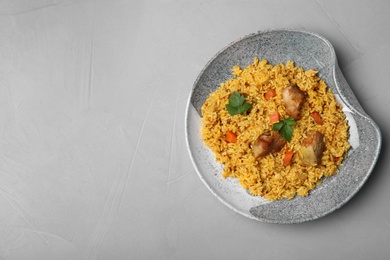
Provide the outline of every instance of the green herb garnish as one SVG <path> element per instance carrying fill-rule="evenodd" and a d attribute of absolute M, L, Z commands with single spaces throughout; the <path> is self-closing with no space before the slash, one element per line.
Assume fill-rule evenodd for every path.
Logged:
<path fill-rule="evenodd" d="M 229 103 L 226 106 L 226 108 L 230 116 L 231 115 L 232 116 L 237 114 L 241 114 L 245 112 L 252 107 L 252 105 L 248 103 L 245 103 L 245 97 L 238 92 L 236 91 L 234 91 L 230 97 L 229 99 Z"/>
<path fill-rule="evenodd" d="M 274 124 L 272 128 L 276 131 L 280 131 L 281 136 L 287 141 L 290 142 L 293 134 L 293 130 L 292 126 L 296 125 L 297 122 L 291 117 L 284 119 L 279 122 Z"/>

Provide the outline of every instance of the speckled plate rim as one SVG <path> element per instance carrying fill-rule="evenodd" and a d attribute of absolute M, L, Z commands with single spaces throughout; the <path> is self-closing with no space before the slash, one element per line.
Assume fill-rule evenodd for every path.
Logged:
<path fill-rule="evenodd" d="M 377 125 L 363 110 L 345 79 L 338 65 L 336 54 L 332 45 L 327 39 L 318 34 L 301 30 L 293 29 L 275 29 L 261 31 L 247 35 L 236 40 L 223 48 L 212 57 L 199 74 L 194 84 L 188 99 L 185 114 L 185 137 L 188 151 L 193 165 L 199 177 L 205 185 L 211 192 L 215 196 L 228 207 L 246 217 L 263 222 L 283 224 L 289 224 L 300 223 L 316 219 L 325 216 L 339 208 L 349 201 L 361 188 L 367 180 L 374 168 L 380 153 L 382 142 L 381 132 Z M 324 201 L 328 199 L 331 203 L 325 202 L 326 209 L 317 213 L 314 207 L 303 208 L 303 211 L 313 211 L 308 214 L 304 214 L 289 217 L 289 205 L 295 200 L 303 200 L 297 204 L 303 206 L 305 202 L 308 205 L 316 204 L 312 201 L 304 201 L 312 195 L 305 197 L 297 197 L 292 200 L 284 200 L 273 202 L 267 202 L 263 199 L 256 198 L 252 196 L 238 199 L 238 201 L 243 200 L 250 200 L 250 209 L 241 209 L 234 205 L 229 197 L 221 196 L 221 186 L 218 191 L 215 185 L 231 185 L 226 189 L 235 190 L 238 184 L 232 180 L 223 184 L 210 183 L 210 180 L 206 180 L 205 174 L 211 174 L 206 172 L 199 162 L 206 157 L 214 156 L 211 152 L 207 152 L 208 148 L 203 147 L 200 153 L 194 146 L 194 139 L 200 138 L 200 117 L 197 122 L 193 122 L 194 113 L 200 113 L 195 111 L 192 103 L 195 91 L 202 77 L 214 61 L 222 54 L 241 42 L 254 37 L 258 37 L 272 33 L 282 33 L 299 34 L 317 38 L 323 42 L 329 49 L 329 54 L 331 58 L 330 71 L 333 81 L 326 84 L 334 83 L 333 90 L 347 115 L 353 124 L 356 124 L 356 134 L 358 139 L 364 140 L 365 135 L 364 130 L 369 129 L 370 137 L 374 141 L 370 147 L 370 151 L 373 156 L 370 160 L 369 164 L 356 182 L 354 188 L 343 195 L 342 199 L 336 200 L 334 192 L 329 194 L 325 191 Z M 214 171 L 214 175 L 220 175 L 222 167 L 217 164 L 209 166 L 210 170 Z M 326 190 L 327 184 L 322 184 L 314 190 Z M 326 178 L 325 182 L 332 183 L 337 183 L 332 176 L 331 178 Z M 269 210 L 272 214 L 264 215 L 261 214 Z M 239 194 L 241 197 L 246 195 Z M 363 131 L 360 130 L 362 125 Z M 198 129 L 194 128 L 198 125 Z M 347 183 L 348 181 L 339 185 Z"/>

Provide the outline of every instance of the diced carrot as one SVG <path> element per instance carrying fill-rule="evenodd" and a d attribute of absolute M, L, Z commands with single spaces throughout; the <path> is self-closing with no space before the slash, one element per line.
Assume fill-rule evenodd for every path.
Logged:
<path fill-rule="evenodd" d="M 294 151 L 290 150 L 287 150 L 284 156 L 283 161 L 284 165 L 286 166 L 290 164 L 293 156 L 294 155 Z"/>
<path fill-rule="evenodd" d="M 315 122 L 318 124 L 322 125 L 323 123 L 323 122 L 319 113 L 317 112 L 312 112 L 311 115 Z"/>
<path fill-rule="evenodd" d="M 265 98 L 267 101 L 271 98 L 276 96 L 276 92 L 275 89 L 271 89 L 267 91 L 265 95 Z"/>
<path fill-rule="evenodd" d="M 225 137 L 226 142 L 231 143 L 235 143 L 237 140 L 237 135 L 233 132 L 229 130 L 228 130 L 226 134 L 226 139 Z"/>
<path fill-rule="evenodd" d="M 280 114 L 277 112 L 274 113 L 269 116 L 270 118 L 270 122 L 272 123 L 279 122 L 280 120 Z"/>

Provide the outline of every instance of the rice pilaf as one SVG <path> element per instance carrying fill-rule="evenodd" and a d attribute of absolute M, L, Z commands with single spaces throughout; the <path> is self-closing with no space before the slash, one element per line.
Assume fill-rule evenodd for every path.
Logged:
<path fill-rule="evenodd" d="M 216 91 L 210 94 L 202 107 L 202 138 L 205 144 L 214 152 L 216 161 L 223 164 L 222 178 L 237 178 L 241 186 L 255 196 L 261 196 L 268 200 L 291 199 L 297 195 L 302 196 L 307 196 L 311 190 L 321 183 L 323 177 L 329 177 L 337 173 L 338 169 L 350 146 L 348 142 L 349 133 L 346 118 L 342 111 L 342 107 L 336 100 L 331 90 L 319 76 L 315 70 L 308 70 L 295 66 L 293 61 L 278 64 L 274 66 L 266 60 L 259 60 L 256 56 L 252 64 L 243 69 L 238 66 L 233 66 L 233 77 L 220 85 Z M 305 93 L 305 100 L 301 108 L 301 117 L 293 127 L 293 134 L 290 142 L 287 142 L 281 150 L 275 153 L 271 153 L 261 158 L 256 158 L 253 152 L 254 142 L 265 132 L 272 132 L 274 123 L 270 121 L 270 116 L 277 112 L 281 119 L 289 117 L 282 99 L 282 90 L 294 84 Z M 325 146 L 320 163 L 314 166 L 306 166 L 302 161 L 302 142 L 307 136 L 310 130 L 322 133 Z M 247 103 L 251 104 L 251 108 L 243 114 L 229 115 L 226 107 L 233 92 L 237 91 L 243 95 Z M 282 161 L 287 151 L 293 151 L 291 162 L 287 165 Z M 235 142 L 226 142 L 227 131 L 235 134 L 236 138 Z M 311 115 L 315 112 L 321 115 L 322 125 L 315 121 Z M 275 96 L 266 99 L 265 94 L 271 89 L 275 90 Z"/>

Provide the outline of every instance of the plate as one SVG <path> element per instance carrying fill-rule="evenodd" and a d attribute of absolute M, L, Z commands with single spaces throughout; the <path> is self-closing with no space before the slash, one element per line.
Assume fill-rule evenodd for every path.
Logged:
<path fill-rule="evenodd" d="M 364 111 L 351 90 L 339 67 L 334 49 L 329 41 L 316 33 L 288 29 L 263 31 L 245 36 L 231 43 L 216 54 L 206 65 L 197 78 L 188 99 L 186 111 L 186 138 L 188 150 L 194 166 L 200 178 L 213 194 L 226 205 L 237 212 L 249 218 L 265 222 L 289 224 L 303 222 L 320 218 L 338 209 L 353 197 L 364 184 L 372 171 L 380 153 L 381 143 L 381 133 L 377 125 Z M 318 70 L 318 76 L 322 78 L 332 90 L 337 99 L 341 103 L 348 122 L 350 134 L 349 140 L 351 147 L 342 167 L 338 173 L 329 178 L 324 178 L 323 183 L 310 192 L 308 197 L 297 196 L 290 200 L 267 201 L 263 198 L 250 195 L 247 191 L 241 188 L 237 180 L 232 178 L 222 179 L 222 166 L 214 160 L 214 155 L 209 148 L 204 145 L 201 139 L 201 108 L 209 94 L 217 89 L 221 83 L 232 77 L 231 69 L 235 64 L 244 68 L 253 62 L 254 57 L 268 60 L 272 65 L 293 60 L 296 66 L 302 67 L 306 70 L 313 69 Z"/>

